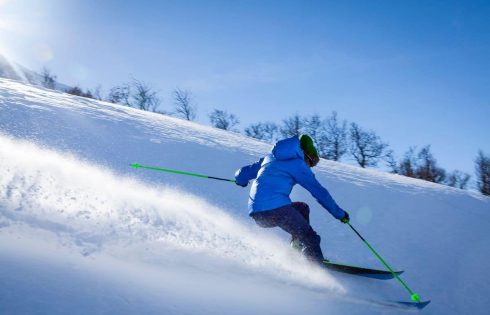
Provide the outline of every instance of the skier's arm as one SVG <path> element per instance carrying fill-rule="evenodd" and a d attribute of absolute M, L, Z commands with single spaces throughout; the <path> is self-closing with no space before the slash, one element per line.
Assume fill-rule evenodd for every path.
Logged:
<path fill-rule="evenodd" d="M 241 186 L 245 187 L 247 186 L 249 181 L 256 178 L 259 170 L 264 159 L 265 158 L 261 158 L 260 160 L 250 165 L 245 166 L 236 171 L 235 176 L 236 183 Z"/>
<path fill-rule="evenodd" d="M 308 166 L 302 161 L 300 167 L 294 176 L 297 182 L 303 187 L 310 192 L 315 199 L 337 219 L 340 220 L 346 216 L 346 212 L 341 208 L 337 204 L 328 191 L 319 183 L 314 174 Z"/>

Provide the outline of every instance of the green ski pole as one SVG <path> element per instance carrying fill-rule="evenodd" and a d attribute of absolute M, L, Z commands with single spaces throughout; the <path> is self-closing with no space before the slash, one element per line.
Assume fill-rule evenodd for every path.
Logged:
<path fill-rule="evenodd" d="M 174 170 L 160 168 L 148 166 L 141 165 L 138 163 L 134 163 L 129 166 L 136 168 L 136 169 L 141 168 L 159 171 L 171 173 L 176 174 L 185 175 L 203 178 L 219 180 L 231 182 L 235 183 L 236 181 L 235 180 L 216 177 L 193 173 Z"/>
<path fill-rule="evenodd" d="M 351 222 L 346 222 L 349 226 L 359 237 L 368 247 L 374 254 L 384 265 L 411 295 L 411 300 L 420 303 L 420 298 L 418 294 L 413 292 L 406 284 L 393 270 L 385 261 L 374 249 L 362 236 L 350 223 Z"/>

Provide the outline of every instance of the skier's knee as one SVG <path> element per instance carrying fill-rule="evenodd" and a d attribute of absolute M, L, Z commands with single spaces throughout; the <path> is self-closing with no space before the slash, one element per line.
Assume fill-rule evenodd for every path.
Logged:
<path fill-rule="evenodd" d="M 293 205 L 302 215 L 307 221 L 309 221 L 309 217 L 310 209 L 308 204 L 304 202 L 294 202 Z"/>

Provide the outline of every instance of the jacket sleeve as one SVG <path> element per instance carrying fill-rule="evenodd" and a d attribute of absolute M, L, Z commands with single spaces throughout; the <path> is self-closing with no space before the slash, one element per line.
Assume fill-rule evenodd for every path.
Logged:
<path fill-rule="evenodd" d="M 264 159 L 265 158 L 261 158 L 260 160 L 250 165 L 245 166 L 236 171 L 235 175 L 235 179 L 239 185 L 247 185 L 249 181 L 256 178 L 259 170 Z"/>
<path fill-rule="evenodd" d="M 303 187 L 310 192 L 315 199 L 327 210 L 329 211 L 331 215 L 340 220 L 346 215 L 343 209 L 339 207 L 328 191 L 319 183 L 314 174 L 306 164 L 302 163 L 294 176 L 297 182 Z"/>

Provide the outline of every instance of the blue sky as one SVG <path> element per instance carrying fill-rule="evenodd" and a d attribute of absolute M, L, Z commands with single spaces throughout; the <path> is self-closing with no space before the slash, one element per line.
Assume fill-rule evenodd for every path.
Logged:
<path fill-rule="evenodd" d="M 393 148 L 399 158 L 411 146 L 432 145 L 433 151 L 441 166 L 449 170 L 460 169 L 473 174 L 474 160 L 479 148 L 490 154 L 490 57 L 490 1 L 464 1 L 180 1 L 0 0 L 0 51 L 33 69 L 50 68 L 62 82 L 93 88 L 100 83 L 106 92 L 109 87 L 127 81 L 131 75 L 147 82 L 160 92 L 165 110 L 172 107 L 171 91 L 176 87 L 191 89 L 198 105 L 198 121 L 208 123 L 207 114 L 214 108 L 222 108 L 237 115 L 241 121 L 241 129 L 257 121 L 279 121 L 293 114 L 309 115 L 316 113 L 325 116 L 336 110 L 341 118 L 375 131 Z"/>

